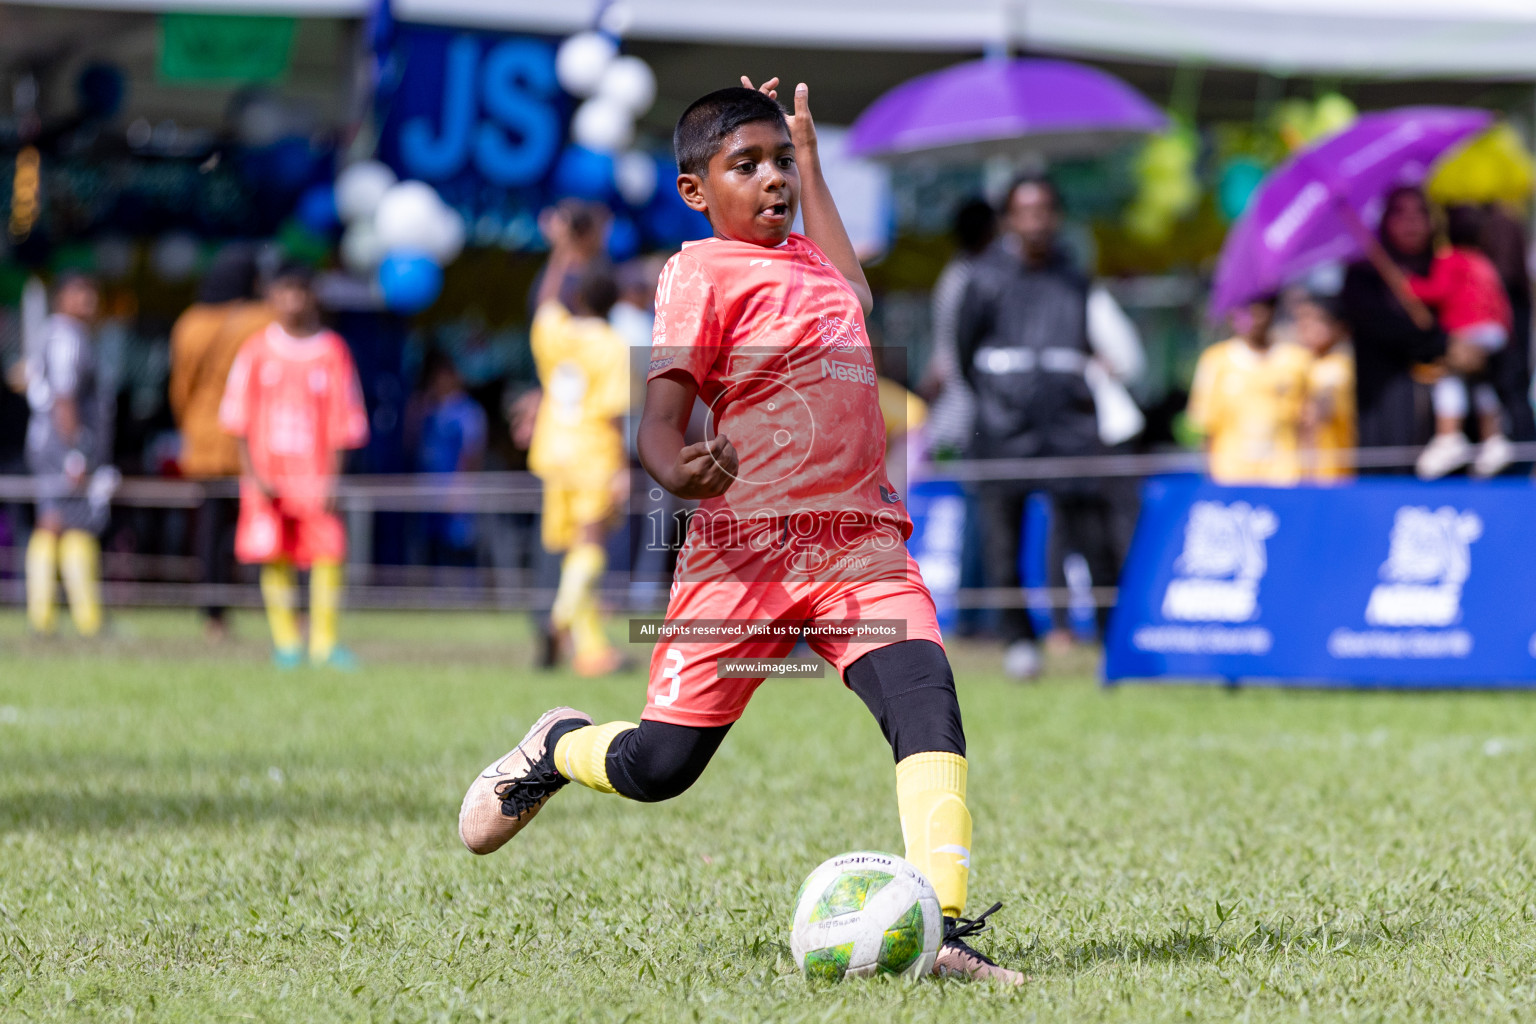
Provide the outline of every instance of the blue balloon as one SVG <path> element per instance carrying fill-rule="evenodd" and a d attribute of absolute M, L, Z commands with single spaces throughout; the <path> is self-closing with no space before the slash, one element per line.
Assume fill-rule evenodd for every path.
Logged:
<path fill-rule="evenodd" d="M 613 161 L 611 156 L 593 151 L 577 145 L 570 145 L 563 151 L 556 165 L 551 184 L 557 198 L 573 197 L 591 200 L 605 200 L 613 188 Z"/>
<path fill-rule="evenodd" d="M 330 234 L 340 226 L 340 218 L 336 203 L 334 187 L 330 184 L 318 184 L 310 187 L 301 195 L 295 211 L 298 220 L 316 234 Z"/>
<path fill-rule="evenodd" d="M 442 268 L 425 253 L 408 250 L 395 250 L 386 255 L 378 270 L 378 281 L 387 307 L 396 313 L 410 314 L 422 311 L 432 305 L 441 293 L 443 282 Z"/>
<path fill-rule="evenodd" d="M 610 259 L 616 263 L 631 259 L 640 251 L 642 239 L 640 231 L 632 219 L 620 215 L 611 222 L 607 239 L 607 251 Z"/>

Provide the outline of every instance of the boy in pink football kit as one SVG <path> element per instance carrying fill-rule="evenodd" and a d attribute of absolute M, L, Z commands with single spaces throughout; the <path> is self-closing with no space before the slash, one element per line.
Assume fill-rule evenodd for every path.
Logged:
<path fill-rule="evenodd" d="M 334 509 L 334 491 L 342 452 L 367 443 L 368 425 L 354 363 L 343 339 L 322 327 L 306 269 L 287 266 L 271 279 L 266 295 L 277 321 L 245 341 L 233 364 L 219 412 L 221 427 L 238 438 L 242 470 L 235 553 L 240 562 L 261 565 L 261 588 L 274 643 L 274 660 L 280 667 L 294 667 L 302 661 L 302 642 L 295 615 L 295 569 L 310 569 L 310 663 L 350 668 L 351 656 L 337 645 L 337 620 L 347 535 Z"/>
<path fill-rule="evenodd" d="M 665 621 L 701 630 L 662 640 L 653 651 L 647 703 L 640 721 L 594 725 L 589 715 L 564 706 L 544 713 L 516 748 L 487 767 L 465 794 L 460 814 L 460 837 L 472 852 L 487 854 L 510 840 L 567 781 L 645 802 L 675 798 L 697 779 L 763 678 L 718 677 L 723 659 L 783 658 L 794 646 L 794 637 L 708 634 L 711 624 L 809 623 L 808 640 L 873 712 L 895 754 L 898 805 L 907 858 L 933 883 L 946 921 L 935 973 L 1018 984 L 1024 976 L 992 962 L 965 943 L 997 908 L 965 919 L 972 821 L 965 803 L 967 765 L 959 707 L 931 598 L 903 543 L 912 528 L 901 498 L 884 473 L 885 430 L 864 316 L 872 304 L 870 290 L 820 170 L 806 86 L 797 85 L 794 115 L 787 117 L 776 101 L 777 78 L 756 89 L 722 89 L 697 100 L 680 118 L 674 136 L 680 196 L 709 217 L 714 237 L 687 244 L 667 265 L 658 284 L 653 345 L 638 439 L 640 459 L 655 480 L 679 497 L 700 500 L 679 559 Z M 683 434 L 697 397 L 710 409 L 706 441 L 687 445 Z M 791 233 L 797 207 L 803 213 L 806 235 Z"/>

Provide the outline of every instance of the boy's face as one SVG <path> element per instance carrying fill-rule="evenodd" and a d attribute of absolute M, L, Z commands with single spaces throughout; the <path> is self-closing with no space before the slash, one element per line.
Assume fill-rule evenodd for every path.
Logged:
<path fill-rule="evenodd" d="M 680 195 L 689 206 L 707 216 L 717 236 L 773 247 L 788 239 L 798 207 L 800 184 L 793 145 L 783 124 L 767 121 L 747 123 L 725 138 L 709 162 L 707 175 L 680 174 L 677 183 Z"/>
<path fill-rule="evenodd" d="M 99 308 L 99 294 L 95 286 L 88 281 L 77 280 L 70 283 L 58 293 L 56 300 L 56 309 L 65 315 L 84 322 L 94 321 Z"/>
<path fill-rule="evenodd" d="M 315 309 L 313 294 L 303 282 L 292 279 L 279 279 L 269 286 L 267 292 L 267 300 L 278 320 L 285 324 L 300 324 L 310 319 Z"/>
<path fill-rule="evenodd" d="M 1274 305 L 1267 302 L 1251 302 L 1245 308 L 1245 322 L 1241 327 L 1242 334 L 1251 344 L 1261 347 L 1267 345 L 1274 316 Z"/>
<path fill-rule="evenodd" d="M 1316 355 L 1322 355 L 1331 349 L 1341 338 L 1343 332 L 1340 324 L 1322 308 L 1312 302 L 1301 302 L 1295 308 L 1294 315 L 1297 337 L 1300 343 Z"/>

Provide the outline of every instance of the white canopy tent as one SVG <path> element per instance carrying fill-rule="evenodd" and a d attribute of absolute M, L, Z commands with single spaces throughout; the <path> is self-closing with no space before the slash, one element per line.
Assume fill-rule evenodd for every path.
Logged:
<path fill-rule="evenodd" d="M 1163 62 L 1198 62 L 1266 71 L 1277 74 L 1336 73 L 1393 77 L 1536 78 L 1536 2 L 1529 0 L 1190 0 L 782 0 L 770 8 L 752 9 L 719 0 L 622 0 L 631 37 L 647 39 L 809 47 L 972 51 L 1005 47 Z M 398 18 L 411 21 L 566 34 L 589 25 L 598 5 L 591 0 L 552 5 L 546 0 L 393 0 Z M 182 10 L 362 17 L 371 0 L 18 0 L 32 5 L 139 11 Z"/>
<path fill-rule="evenodd" d="M 631 32 L 635 37 L 773 45 L 972 50 L 1003 47 L 1171 62 L 1196 61 L 1288 74 L 1322 72 L 1424 77 L 1536 78 L 1536 2 L 1529 0 L 1205 0 L 786 0 L 757 12 L 717 0 L 630 0 Z M 544 0 L 395 0 L 399 16 L 410 20 L 570 32 L 587 25 L 595 4 L 550 5 Z"/>

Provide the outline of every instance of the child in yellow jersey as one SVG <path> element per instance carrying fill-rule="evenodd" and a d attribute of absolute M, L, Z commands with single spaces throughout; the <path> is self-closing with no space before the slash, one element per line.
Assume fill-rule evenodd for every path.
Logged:
<path fill-rule="evenodd" d="M 1347 327 L 1340 317 L 1335 299 L 1331 296 L 1304 295 L 1294 309 L 1297 339 L 1314 357 L 1308 380 L 1310 453 L 1304 472 L 1308 479 L 1321 483 L 1336 483 L 1352 479 L 1355 473 L 1351 453 L 1356 446 L 1356 407 L 1354 358 Z"/>
<path fill-rule="evenodd" d="M 568 310 L 556 297 L 575 254 L 564 216 L 556 214 L 544 222 L 553 250 L 538 293 L 538 305 L 531 331 L 531 345 L 543 391 L 535 421 L 529 455 L 529 469 L 544 482 L 542 540 L 546 550 L 566 552 L 551 618 L 553 630 L 571 637 L 574 671 L 585 676 L 603 675 L 620 667 L 622 658 L 604 634 L 596 591 L 606 567 L 605 536 L 621 508 L 629 485 L 621 422 L 629 406 L 628 344 L 604 319 L 617 298 L 615 279 L 603 269 L 588 270 L 576 288 L 575 310 Z"/>
<path fill-rule="evenodd" d="M 1312 357 L 1301 345 L 1275 339 L 1272 329 L 1275 309 L 1274 296 L 1251 302 L 1245 309 L 1245 326 L 1239 335 L 1205 349 L 1198 361 L 1187 412 L 1191 425 L 1206 437 L 1211 478 L 1222 484 L 1294 485 L 1302 478 L 1301 439 Z"/>

